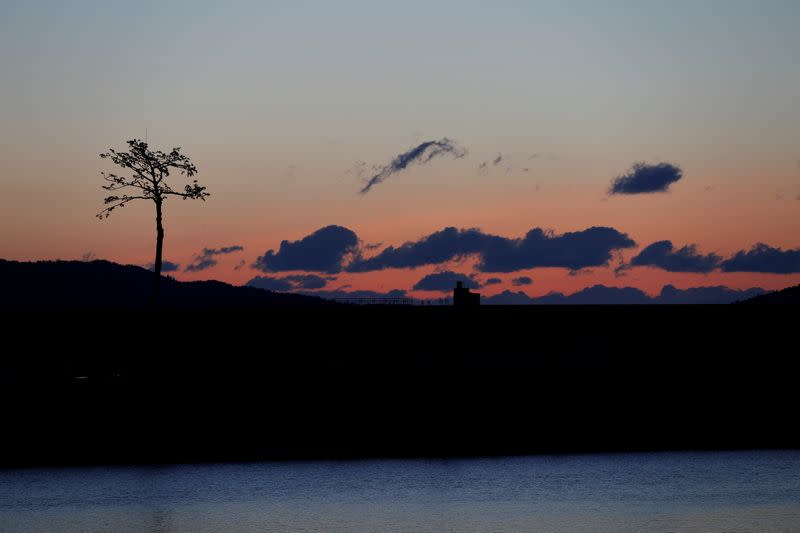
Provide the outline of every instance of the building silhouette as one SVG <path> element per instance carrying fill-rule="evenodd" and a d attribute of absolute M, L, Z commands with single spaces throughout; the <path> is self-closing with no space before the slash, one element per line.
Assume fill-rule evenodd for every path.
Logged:
<path fill-rule="evenodd" d="M 469 288 L 464 287 L 462 281 L 458 281 L 453 294 L 453 305 L 459 307 L 468 307 L 480 305 L 480 294 L 470 292 Z"/>

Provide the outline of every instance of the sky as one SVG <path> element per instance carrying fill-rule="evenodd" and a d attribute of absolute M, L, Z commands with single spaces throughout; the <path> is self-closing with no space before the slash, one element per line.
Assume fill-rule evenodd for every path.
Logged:
<path fill-rule="evenodd" d="M 155 238 L 153 203 L 133 203 L 102 222 L 94 217 L 103 208 L 102 172 L 115 170 L 97 155 L 137 137 L 162 150 L 180 146 L 198 167 L 197 177 L 211 195 L 206 202 L 170 200 L 165 207 L 165 259 L 181 266 L 169 273 L 179 279 L 216 279 L 242 285 L 257 276 L 281 279 L 310 274 L 324 279 L 325 289 L 389 291 L 396 288 L 424 298 L 439 294 L 411 288 L 430 273 L 453 272 L 470 276 L 485 295 L 513 289 L 534 296 L 557 291 L 568 293 L 599 284 L 658 293 L 664 285 L 776 289 L 800 283 L 800 70 L 798 66 L 800 3 L 792 1 L 422 2 L 57 2 L 0 0 L 0 258 L 22 260 L 99 258 L 144 266 L 153 261 Z M 358 242 L 301 240 L 331 225 L 350 231 Z M 476 231 L 478 242 L 446 239 L 445 228 Z M 620 236 L 598 243 L 590 228 L 608 228 Z M 421 244 L 442 234 L 436 261 Z M 404 261 L 383 252 L 408 244 Z M 544 231 L 538 245 L 523 238 L 536 227 Z M 281 241 L 298 244 L 281 256 Z M 627 185 L 614 188 L 615 179 L 628 177 Z M 382 178 L 365 192 L 361 192 L 376 175 Z M 321 236 L 350 236 L 339 230 Z"/>

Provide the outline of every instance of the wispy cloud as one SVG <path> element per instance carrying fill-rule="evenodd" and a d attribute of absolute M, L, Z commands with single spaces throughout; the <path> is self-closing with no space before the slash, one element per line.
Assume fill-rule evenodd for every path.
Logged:
<path fill-rule="evenodd" d="M 323 288 L 331 281 L 336 279 L 332 277 L 325 277 L 312 274 L 299 274 L 280 277 L 262 276 L 258 276 L 253 278 L 246 283 L 247 286 L 282 292 L 302 290 L 314 290 Z"/>
<path fill-rule="evenodd" d="M 162 272 L 174 272 L 180 270 L 180 264 L 166 260 L 162 260 Z M 154 263 L 148 263 L 145 268 L 151 271 L 155 270 L 154 269 Z"/>
<path fill-rule="evenodd" d="M 497 153 L 497 154 L 494 158 L 481 162 L 478 167 L 479 174 L 484 175 L 488 174 L 489 168 L 496 167 L 502 163 L 508 163 L 509 156 L 505 155 L 501 153 Z M 507 172 L 511 170 L 510 165 L 506 169 Z"/>
<path fill-rule="evenodd" d="M 391 162 L 380 169 L 377 174 L 370 178 L 365 185 L 360 191 L 361 194 L 366 194 L 376 185 L 383 182 L 391 176 L 405 169 L 412 164 L 425 164 L 438 157 L 449 154 L 456 158 L 462 158 L 467 154 L 466 150 L 451 140 L 445 137 L 439 140 L 427 141 L 407 151 L 396 156 Z"/>
<path fill-rule="evenodd" d="M 216 256 L 220 255 L 224 255 L 245 250 L 242 246 L 236 245 L 232 246 L 217 248 L 203 248 L 201 252 L 195 255 L 193 261 L 185 267 L 185 271 L 190 272 L 197 272 L 205 270 L 214 266 L 217 264 Z"/>

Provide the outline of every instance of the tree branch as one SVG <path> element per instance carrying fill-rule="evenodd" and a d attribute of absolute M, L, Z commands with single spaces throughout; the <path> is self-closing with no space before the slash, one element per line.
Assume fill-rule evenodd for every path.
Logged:
<path fill-rule="evenodd" d="M 104 199 L 104 204 L 112 204 L 102 210 L 96 214 L 96 217 L 101 220 L 109 217 L 112 211 L 118 207 L 122 208 L 130 201 L 138 199 L 147 199 L 152 200 L 152 197 L 140 196 L 133 196 L 123 195 L 122 197 L 114 196 L 110 196 Z"/>

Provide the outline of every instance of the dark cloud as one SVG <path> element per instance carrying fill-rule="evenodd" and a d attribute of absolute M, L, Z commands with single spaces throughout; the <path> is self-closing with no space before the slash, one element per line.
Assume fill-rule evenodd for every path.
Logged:
<path fill-rule="evenodd" d="M 501 279 L 496 277 L 491 277 L 493 278 L 488 278 L 484 283 L 485 286 L 499 284 L 503 283 Z"/>
<path fill-rule="evenodd" d="M 723 258 L 713 253 L 705 255 L 698 252 L 696 245 L 691 244 L 675 250 L 671 241 L 665 240 L 656 242 L 648 246 L 629 262 L 631 266 L 650 266 L 673 272 L 688 272 L 707 273 L 712 271 L 718 267 Z"/>
<path fill-rule="evenodd" d="M 643 193 L 666 192 L 671 184 L 681 179 L 683 171 L 678 167 L 669 163 L 649 164 L 639 162 L 634 164 L 628 173 L 614 179 L 608 194 L 638 194 Z"/>
<path fill-rule="evenodd" d="M 257 276 L 248 281 L 245 285 L 248 286 L 272 291 L 285 292 L 291 291 L 293 287 L 291 282 L 285 279 L 265 276 Z"/>
<path fill-rule="evenodd" d="M 375 256 L 367 259 L 359 258 L 348 267 L 348 271 L 361 272 L 394 268 L 410 268 L 446 262 L 474 254 L 479 256 L 478 269 L 487 272 L 508 272 L 537 267 L 560 267 L 576 270 L 586 267 L 608 265 L 614 251 L 635 246 L 635 242 L 626 235 L 612 228 L 594 227 L 581 231 L 559 235 L 537 228 L 532 229 L 522 239 L 511 239 L 484 233 L 478 229 L 460 229 L 449 227 L 417 240 L 405 243 L 397 248 L 390 246 Z"/>
<path fill-rule="evenodd" d="M 201 252 L 195 255 L 193 262 L 186 266 L 185 271 L 192 272 L 202 271 L 214 266 L 217 264 L 216 256 L 220 255 L 224 255 L 245 250 L 242 246 L 235 245 L 231 246 L 218 248 L 203 248 Z"/>
<path fill-rule="evenodd" d="M 608 265 L 614 251 L 637 246 L 635 242 L 626 235 L 613 228 L 603 227 L 592 227 L 585 230 L 558 235 L 538 228 L 531 229 L 522 239 L 510 239 L 495 237 L 488 240 L 486 248 L 481 251 L 481 260 L 477 266 L 481 270 L 487 272 L 511 272 L 524 269 L 543 267 L 558 267 L 576 270 L 588 267 Z"/>
<path fill-rule="evenodd" d="M 412 268 L 420 266 L 438 264 L 472 254 L 479 253 L 487 246 L 487 242 L 494 237 L 489 236 L 476 229 L 458 229 L 454 227 L 449 227 L 424 237 L 417 241 L 408 242 L 398 247 L 389 246 L 372 258 L 358 258 L 347 268 L 351 272 L 362 272 L 380 270 L 387 268 Z"/>
<path fill-rule="evenodd" d="M 522 277 L 513 278 L 512 281 L 512 285 L 515 286 L 532 285 L 533 281 L 530 277 L 526 276 L 520 276 Z"/>
<path fill-rule="evenodd" d="M 760 288 L 753 288 L 745 290 L 737 290 L 722 286 L 678 289 L 671 285 L 664 286 L 659 296 L 651 297 L 638 289 L 629 287 L 620 288 L 595 285 L 568 295 L 559 292 L 555 292 L 539 297 L 531 297 L 522 292 L 512 292 L 507 290 L 497 295 L 482 298 L 482 303 L 489 305 L 604 305 L 621 304 L 625 305 L 656 304 L 727 304 L 747 299 L 766 292 Z"/>
<path fill-rule="evenodd" d="M 272 272 L 298 270 L 334 273 L 341 271 L 345 260 L 348 256 L 357 252 L 358 248 L 358 237 L 353 231 L 341 226 L 331 225 L 320 229 L 298 241 L 291 242 L 287 240 L 282 241 L 277 253 L 271 249 L 262 256 L 258 257 L 253 267 L 265 272 Z"/>
<path fill-rule="evenodd" d="M 398 155 L 387 165 L 382 168 L 371 178 L 367 182 L 360 192 L 362 194 L 368 193 L 372 187 L 384 181 L 392 175 L 403 170 L 413 163 L 425 164 L 438 157 L 449 154 L 456 158 L 461 158 L 466 155 L 466 151 L 451 140 L 447 138 L 425 142 L 403 153 Z"/>
<path fill-rule="evenodd" d="M 457 282 L 462 282 L 466 288 L 475 289 L 480 287 L 479 283 L 471 277 L 464 274 L 450 271 L 443 271 L 434 273 L 427 275 L 421 279 L 413 286 L 413 290 L 434 291 L 449 292 L 453 290 Z"/>
<path fill-rule="evenodd" d="M 771 247 L 763 243 L 757 243 L 748 251 L 740 251 L 728 259 L 722 262 L 721 269 L 727 272 L 753 272 L 787 274 L 800 272 L 800 249 L 786 250 Z"/>
<path fill-rule="evenodd" d="M 186 266 L 184 270 L 188 272 L 196 272 L 205 270 L 214 266 L 218 263 L 215 259 L 209 257 L 203 258 L 198 256 L 193 262 Z"/>
<path fill-rule="evenodd" d="M 293 284 L 295 288 L 304 289 L 320 289 L 326 286 L 328 282 L 335 278 L 327 278 L 312 274 L 304 274 L 300 275 L 290 275 L 283 278 Z"/>
<path fill-rule="evenodd" d="M 163 260 L 162 263 L 162 272 L 174 272 L 180 270 L 180 265 L 171 261 Z M 144 267 L 151 271 L 155 270 L 154 269 L 154 264 L 150 263 Z"/>
<path fill-rule="evenodd" d="M 202 253 L 208 255 L 218 255 L 227 254 L 244 250 L 244 247 L 237 245 L 219 248 L 204 248 Z"/>
<path fill-rule="evenodd" d="M 323 277 L 312 274 L 301 274 L 280 277 L 260 276 L 254 277 L 245 284 L 248 286 L 270 290 L 283 292 L 320 289 L 326 286 L 333 278 Z"/>

